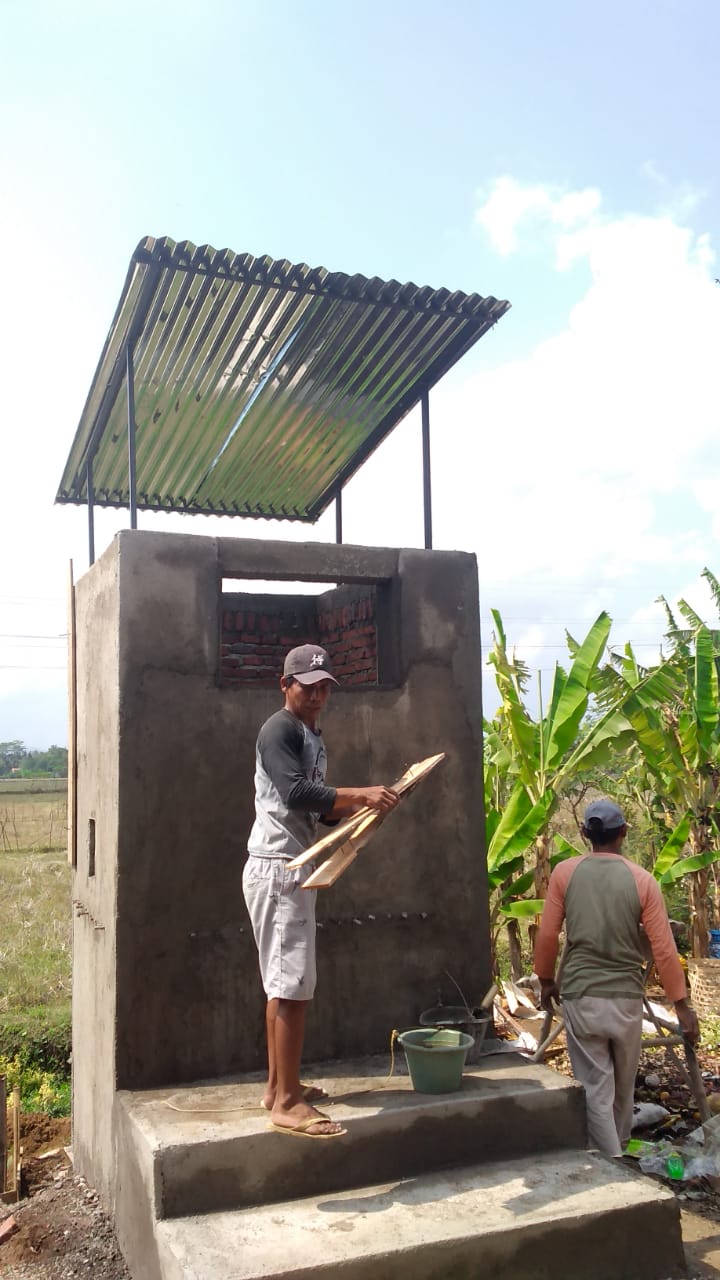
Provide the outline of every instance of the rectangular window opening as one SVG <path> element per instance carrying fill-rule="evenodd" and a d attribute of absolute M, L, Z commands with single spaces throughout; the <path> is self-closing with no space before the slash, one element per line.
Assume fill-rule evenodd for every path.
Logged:
<path fill-rule="evenodd" d="M 95 819 L 90 817 L 88 825 L 88 876 L 91 878 L 95 876 Z"/>
<path fill-rule="evenodd" d="M 388 605 L 391 582 L 353 582 L 264 581 L 223 578 L 220 595 L 220 640 L 219 685 L 232 688 L 277 687 L 287 651 L 305 643 L 318 644 L 327 650 L 341 688 L 374 687 L 395 683 L 391 676 L 392 665 L 388 658 L 391 648 L 385 637 L 390 634 Z"/>

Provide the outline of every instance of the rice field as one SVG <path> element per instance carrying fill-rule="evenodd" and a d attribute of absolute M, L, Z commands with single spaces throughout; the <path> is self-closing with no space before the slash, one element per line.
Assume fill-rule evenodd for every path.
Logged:
<path fill-rule="evenodd" d="M 2 888 L 2 910 L 0 914 L 0 1015 L 17 1012 L 36 1007 L 69 1003 L 71 987 L 71 874 L 67 859 L 67 810 L 66 791 L 0 793 L 0 884 Z"/>

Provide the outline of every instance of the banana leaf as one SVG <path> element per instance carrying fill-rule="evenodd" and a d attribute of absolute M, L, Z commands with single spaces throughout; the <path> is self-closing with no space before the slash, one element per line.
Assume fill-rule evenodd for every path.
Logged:
<path fill-rule="evenodd" d="M 525 863 L 524 854 L 519 854 L 514 858 L 493 870 L 488 870 L 488 884 L 492 890 L 501 886 L 512 876 L 519 872 L 523 871 Z"/>
<path fill-rule="evenodd" d="M 678 856 L 685 847 L 689 836 L 693 818 L 692 812 L 688 811 L 683 816 L 672 832 L 660 851 L 653 867 L 653 876 L 661 883 L 666 882 L 665 877 L 678 860 Z"/>
<path fill-rule="evenodd" d="M 673 864 L 660 879 L 660 884 L 670 884 L 687 874 L 701 869 L 712 864 L 720 859 L 720 849 L 711 849 L 699 854 L 689 856 Z"/>
<path fill-rule="evenodd" d="M 526 899 L 522 899 L 500 907 L 500 913 L 507 918 L 522 919 L 536 916 L 541 914 L 544 906 L 544 901 L 541 899 L 532 900 Z"/>
<path fill-rule="evenodd" d="M 712 637 L 707 627 L 701 626 L 696 633 L 695 642 L 695 677 L 694 681 L 695 705 L 698 729 L 698 744 L 701 755 L 706 759 L 711 753 L 718 726 L 719 709 L 718 704 L 718 679 L 714 658 Z"/>
<path fill-rule="evenodd" d="M 606 612 L 602 612 L 593 624 L 585 639 L 580 646 L 569 670 L 560 695 L 553 706 L 550 730 L 545 757 L 546 769 L 554 769 L 565 756 L 575 740 L 583 716 L 587 708 L 589 696 L 589 683 L 599 664 L 606 646 L 611 626 L 611 620 Z"/>
<path fill-rule="evenodd" d="M 530 870 L 519 877 L 509 885 L 506 892 L 503 897 L 508 900 L 520 898 L 533 886 L 534 880 L 534 872 Z"/>
<path fill-rule="evenodd" d="M 488 871 L 493 874 L 503 867 L 517 855 L 526 851 L 544 828 L 559 800 L 553 789 L 548 789 L 535 805 L 522 783 L 518 781 L 506 806 L 488 849 Z"/>
<path fill-rule="evenodd" d="M 555 852 L 551 855 L 550 862 L 552 868 L 559 863 L 571 857 L 575 857 L 584 855 L 588 851 L 583 848 L 577 848 L 560 835 L 557 834 L 553 837 Z"/>

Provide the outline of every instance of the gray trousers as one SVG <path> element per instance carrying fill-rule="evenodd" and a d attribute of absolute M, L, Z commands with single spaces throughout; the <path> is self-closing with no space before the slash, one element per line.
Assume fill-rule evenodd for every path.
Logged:
<path fill-rule="evenodd" d="M 611 1156 L 620 1155 L 630 1136 L 633 1112 L 635 1081 L 640 1058 L 642 1025 L 642 1000 L 638 998 L 614 999 L 587 996 L 572 1000 L 564 1000 L 562 1006 L 568 1049 L 574 1076 L 585 1088 L 589 1141 L 590 1145 Z"/>

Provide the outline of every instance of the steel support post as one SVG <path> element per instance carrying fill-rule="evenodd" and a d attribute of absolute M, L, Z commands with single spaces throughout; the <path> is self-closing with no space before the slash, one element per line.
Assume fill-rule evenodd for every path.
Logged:
<path fill-rule="evenodd" d="M 88 513 L 89 566 L 94 565 L 95 555 L 94 518 L 94 490 L 92 466 L 92 459 L 88 457 L 86 465 L 86 478 Z"/>
<path fill-rule="evenodd" d="M 422 433 L 423 481 L 424 529 L 424 544 L 426 549 L 432 549 L 432 511 L 431 488 L 430 437 L 429 402 L 429 393 L 427 389 L 421 394 Z"/>
<path fill-rule="evenodd" d="M 128 342 L 126 357 L 128 432 L 129 497 L 130 515 L 130 529 L 137 529 L 136 459 L 135 454 L 135 402 L 134 379 L 133 350 L 132 345 Z"/>

